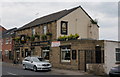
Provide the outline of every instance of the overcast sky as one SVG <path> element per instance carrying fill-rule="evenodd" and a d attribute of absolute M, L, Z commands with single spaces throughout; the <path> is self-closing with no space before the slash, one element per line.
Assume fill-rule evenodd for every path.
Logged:
<path fill-rule="evenodd" d="M 94 19 L 96 19 L 98 20 L 98 24 L 100 27 L 100 39 L 103 40 L 118 40 L 118 2 L 21 2 L 6 2 L 8 1 L 0 3 L 0 15 L 1 21 L 0 19 L 0 24 L 6 28 L 9 29 L 16 27 L 18 28 L 28 23 L 33 20 L 42 16 L 43 16 L 59 11 L 66 9 L 70 9 L 78 6 L 81 5 L 86 12 Z"/>

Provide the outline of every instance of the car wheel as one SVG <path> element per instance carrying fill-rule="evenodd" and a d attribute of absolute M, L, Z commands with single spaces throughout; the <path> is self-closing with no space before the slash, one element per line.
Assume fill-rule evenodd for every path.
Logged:
<path fill-rule="evenodd" d="M 26 65 L 23 65 L 23 69 L 26 70 Z"/>
<path fill-rule="evenodd" d="M 33 66 L 33 71 L 37 72 L 35 71 L 37 71 L 37 67 L 35 66 Z"/>

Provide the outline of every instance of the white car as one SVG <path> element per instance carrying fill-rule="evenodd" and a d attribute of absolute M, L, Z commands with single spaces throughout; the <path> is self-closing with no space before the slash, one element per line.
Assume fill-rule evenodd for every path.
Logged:
<path fill-rule="evenodd" d="M 44 58 L 38 57 L 27 57 L 22 61 L 23 69 L 31 69 L 35 71 L 40 70 L 51 70 L 52 65 L 48 62 L 43 59 Z"/>

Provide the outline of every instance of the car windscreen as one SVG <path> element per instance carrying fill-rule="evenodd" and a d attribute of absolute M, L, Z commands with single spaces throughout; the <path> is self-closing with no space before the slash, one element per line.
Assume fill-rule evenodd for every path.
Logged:
<path fill-rule="evenodd" d="M 32 59 L 35 63 L 36 62 L 44 61 L 44 59 L 42 58 L 33 57 Z"/>

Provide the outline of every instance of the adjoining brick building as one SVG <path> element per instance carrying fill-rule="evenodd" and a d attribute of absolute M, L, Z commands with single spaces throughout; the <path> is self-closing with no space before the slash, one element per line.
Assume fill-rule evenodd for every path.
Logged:
<path fill-rule="evenodd" d="M 0 24 L 0 59 L 2 59 L 2 40 L 3 42 L 2 35 L 3 31 L 7 30 L 2 26 Z"/>
<path fill-rule="evenodd" d="M 13 49 L 14 45 L 13 47 L 14 41 L 13 39 L 15 35 L 14 31 L 18 28 L 14 28 L 12 29 L 6 30 L 2 32 L 2 40 L 1 44 L 2 48 L 2 60 L 5 62 L 12 62 L 13 60 L 13 55 L 14 57 L 13 53 L 14 55 Z"/>

